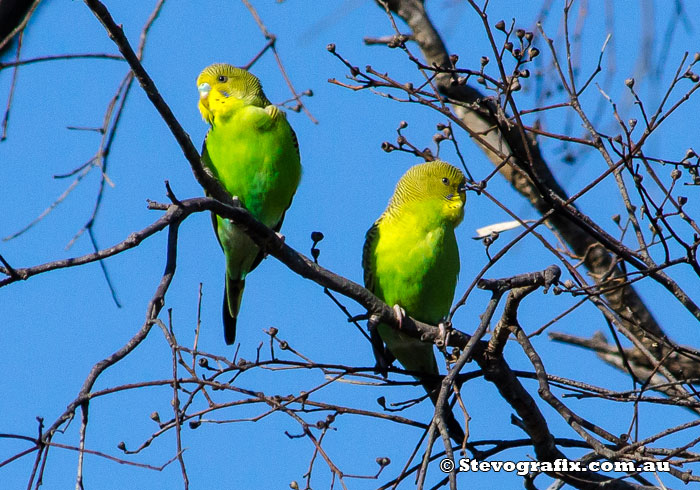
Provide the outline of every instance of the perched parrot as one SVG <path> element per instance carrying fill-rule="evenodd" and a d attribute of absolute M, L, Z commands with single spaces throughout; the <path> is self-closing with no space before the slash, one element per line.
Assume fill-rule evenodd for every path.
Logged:
<path fill-rule="evenodd" d="M 203 70 L 196 80 L 200 98 L 198 106 L 203 118 L 210 126 L 203 145 L 202 155 L 203 161 L 230 194 L 237 197 L 249 212 L 267 226 L 279 232 L 286 211 L 290 205 L 301 178 L 300 153 L 296 136 L 288 122 L 285 113 L 270 103 L 264 93 L 259 79 L 247 71 L 227 64 L 213 64 Z M 247 235 L 229 220 L 213 215 L 212 219 L 217 238 L 226 258 L 225 289 L 223 303 L 223 322 L 226 343 L 230 345 L 235 341 L 237 319 L 246 277 L 262 260 L 264 254 Z"/>
<path fill-rule="evenodd" d="M 363 250 L 364 285 L 387 304 L 419 321 L 436 325 L 448 315 L 453 299 L 460 267 L 458 248 L 454 230 L 464 217 L 465 189 L 466 178 L 459 169 L 443 161 L 432 161 L 412 166 L 400 179 L 386 209 L 367 232 Z M 378 324 L 377 330 L 387 349 L 407 370 L 435 375 L 439 373 L 432 344 L 420 341 L 384 324 Z M 450 436 L 460 445 L 465 434 L 449 409 L 446 423 Z M 437 377 L 419 379 L 435 404 L 439 393 L 440 381 Z"/>

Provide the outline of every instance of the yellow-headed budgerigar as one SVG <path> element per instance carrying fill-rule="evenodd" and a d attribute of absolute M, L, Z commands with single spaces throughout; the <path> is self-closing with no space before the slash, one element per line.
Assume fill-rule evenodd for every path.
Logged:
<path fill-rule="evenodd" d="M 465 189 L 465 177 L 459 169 L 443 161 L 432 161 L 412 166 L 400 179 L 385 211 L 367 232 L 363 252 L 364 281 L 367 288 L 390 306 L 398 306 L 408 315 L 423 322 L 436 325 L 446 317 L 452 304 L 460 266 L 458 247 L 454 230 L 464 217 Z M 432 344 L 421 341 L 381 323 L 376 329 L 392 355 L 408 370 L 435 375 L 439 373 Z M 440 384 L 439 377 L 419 378 L 434 404 L 439 393 Z M 448 409 L 447 426 L 451 437 L 461 444 L 465 434 Z"/>
<path fill-rule="evenodd" d="M 202 71 L 197 80 L 199 95 L 199 108 L 203 119 L 211 125 L 203 144 L 202 159 L 231 196 L 237 196 L 249 212 L 265 225 L 278 231 L 299 183 L 301 174 L 300 156 L 297 139 L 282 110 L 269 102 L 264 93 L 259 79 L 247 71 L 227 64 L 213 64 Z M 226 257 L 226 275 L 223 305 L 223 319 L 226 344 L 231 344 L 235 341 L 236 323 L 246 276 L 262 261 L 263 253 L 245 233 L 227 219 L 213 216 L 215 232 Z"/>

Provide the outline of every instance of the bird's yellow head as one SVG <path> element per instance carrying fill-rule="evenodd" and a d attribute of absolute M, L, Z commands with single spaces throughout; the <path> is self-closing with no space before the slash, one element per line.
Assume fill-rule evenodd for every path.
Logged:
<path fill-rule="evenodd" d="M 215 117 L 221 117 L 225 118 L 241 107 L 249 105 L 264 107 L 270 103 L 265 96 L 259 79 L 247 71 L 228 64 L 218 63 L 209 66 L 202 71 L 197 79 L 197 86 L 199 93 L 199 109 L 202 116 L 209 124 L 213 124 Z"/>
<path fill-rule="evenodd" d="M 462 221 L 464 214 L 464 206 L 466 199 L 466 179 L 461 170 L 445 162 L 437 160 L 415 165 L 409 169 L 398 182 L 390 203 L 389 208 L 399 209 L 404 206 L 417 205 L 435 209 L 442 219 L 452 223 L 455 227 Z"/>

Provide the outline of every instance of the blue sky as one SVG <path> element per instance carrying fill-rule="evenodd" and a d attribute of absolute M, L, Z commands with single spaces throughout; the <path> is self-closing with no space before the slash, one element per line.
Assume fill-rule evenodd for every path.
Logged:
<path fill-rule="evenodd" d="M 400 175 L 419 160 L 409 154 L 382 152 L 381 141 L 394 141 L 400 120 L 409 121 L 405 135 L 419 146 L 431 146 L 436 124 L 445 120 L 425 108 L 394 102 L 368 92 L 353 92 L 326 82 L 330 78 L 345 79 L 346 68 L 325 50 L 329 42 L 356 66 L 369 65 L 402 81 L 420 80 L 402 51 L 363 45 L 363 37 L 392 34 L 386 15 L 369 0 L 303 3 L 254 2 L 269 31 L 277 35 L 280 55 L 297 90 L 313 89 L 314 96 L 304 101 L 319 123 L 314 125 L 304 114 L 287 113 L 300 141 L 304 176 L 282 230 L 289 245 L 308 255 L 311 231 L 322 231 L 320 264 L 360 283 L 363 234 L 383 210 Z M 3 369 L 0 432 L 35 435 L 37 415 L 50 425 L 77 393 L 91 367 L 123 345 L 139 329 L 164 267 L 166 233 L 159 233 L 135 249 L 106 260 L 122 308 L 115 307 L 98 263 L 43 274 L 0 290 L 0 349 Z M 106 106 L 128 68 L 125 62 L 104 60 L 37 63 L 20 69 L 6 141 L 0 143 L 0 236 L 10 235 L 30 222 L 67 189 L 72 179 L 53 179 L 89 160 L 99 146 L 99 134 L 67 130 L 66 126 L 100 126 Z M 211 62 L 247 63 L 266 42 L 242 3 L 169 1 L 152 28 L 143 63 L 178 119 L 198 148 L 208 128 L 197 111 L 196 75 Z M 161 212 L 146 209 L 146 199 L 165 202 L 165 179 L 181 199 L 203 194 L 175 141 L 139 86 L 132 88 L 109 160 L 109 181 L 94 231 L 101 248 L 113 245 L 157 219 Z M 315 361 L 362 366 L 374 364 L 370 346 L 315 284 L 296 276 L 271 257 L 248 278 L 238 325 L 239 356 L 251 360 L 271 325 L 296 349 Z M 314 449 L 307 439 L 289 439 L 283 432 L 300 433 L 298 423 L 278 413 L 258 423 L 206 424 L 196 430 L 182 429 L 191 488 L 285 488 L 293 479 L 301 483 Z M 180 343 L 192 346 L 196 321 L 199 284 L 203 282 L 201 350 L 231 357 L 235 348 L 224 346 L 220 316 L 224 263 L 207 214 L 192 215 L 181 227 L 177 273 L 166 298 Z M 375 457 L 388 456 L 393 461 L 379 480 L 348 480 L 349 488 L 373 488 L 396 475 L 422 432 L 371 419 L 342 415 L 323 445 L 344 473 L 369 475 L 376 471 Z M 94 169 L 49 216 L 20 237 L 0 243 L 0 253 L 16 268 L 92 252 L 90 241 L 85 234 L 67 251 L 65 246 L 90 216 L 100 177 Z M 147 388 L 109 396 L 91 403 L 87 448 L 119 456 L 119 441 L 134 449 L 158 429 L 149 416 L 154 410 L 169 418 L 171 389 Z M 23 58 L 65 53 L 118 52 L 100 24 L 82 2 L 45 2 L 34 17 L 24 41 Z M 479 20 L 465 3 L 442 1 L 427 4 L 451 51 L 460 54 L 460 66 L 478 69 L 480 56 L 491 55 Z M 616 12 L 610 53 L 617 72 L 604 88 L 631 117 L 635 117 L 622 80 L 640 73 L 640 26 L 645 22 L 636 5 Z M 632 388 L 626 377 L 597 361 L 592 354 L 550 342 L 544 335 L 533 340 L 551 373 L 617 389 Z M 510 422 L 510 411 L 491 385 L 479 379 L 463 386 L 472 440 L 524 437 Z M 176 488 L 182 485 L 177 463 L 159 472 L 125 466 L 87 455 L 84 473 L 87 488 Z M 95 389 L 171 377 L 170 349 L 156 329 L 133 354 L 100 377 Z M 491 202 L 472 193 L 468 197 L 466 217 L 457 233 L 462 261 L 458 297 L 488 260 L 480 242 L 471 240 L 478 227 L 510 219 Z M 688 345 L 697 337 L 696 322 L 658 286 L 645 281 L 639 291 L 672 338 Z M 394 402 L 420 396 L 419 388 L 369 387 L 337 382 L 321 391 L 318 399 L 363 409 L 381 410 L 374 400 L 381 395 Z M 698 101 L 691 99 L 648 145 L 652 154 L 679 159 L 697 140 L 697 127 L 685 122 L 698 114 Z M 574 166 L 564 163 L 561 144 L 544 141 L 543 151 L 566 190 L 575 193 L 606 167 L 598 155 L 584 152 Z M 322 374 L 254 370 L 237 379 L 240 387 L 284 395 L 310 389 L 323 381 Z M 486 276 L 499 277 L 540 269 L 557 262 L 534 238 L 523 239 Z M 665 72 L 658 78 L 638 78 L 641 95 L 650 103 L 658 101 L 684 51 L 697 50 L 697 33 L 679 27 L 666 54 Z M 575 299 L 536 292 L 521 306 L 523 328 L 533 331 L 572 305 Z M 592 72 L 606 36 L 602 1 L 591 1 L 582 37 L 582 72 Z M 614 233 L 611 215 L 625 211 L 612 180 L 605 181 L 579 202 L 580 207 Z M 107 2 L 134 47 L 154 2 Z M 77 457 L 73 451 L 51 449 L 43 488 L 65 488 L 74 483 Z M 585 336 L 607 327 L 593 307 L 584 306 L 550 328 Z M 253 67 L 273 103 L 291 97 L 270 52 Z M 491 20 L 516 18 L 516 25 L 532 29 L 539 13 L 522 2 L 492 1 Z M 643 436 L 691 418 L 689 413 L 641 408 Z M 456 328 L 473 332 L 489 296 L 476 290 L 455 317 Z M 488 190 L 524 219 L 537 215 L 501 178 L 494 178 Z M 160 466 L 176 453 L 172 431 L 131 460 Z M 491 163 L 463 133 L 458 140 L 470 170 L 478 181 L 493 171 Z M 0 469 L 6 488 L 25 488 L 34 461 L 30 455 Z M 607 405 L 606 430 L 624 433 L 632 416 L 632 406 Z M 513 475 L 460 475 L 460 481 L 477 487 L 485 481 L 519 484 Z M 583 134 L 578 121 L 555 115 L 546 120 L 551 130 Z M 251 418 L 263 409 L 255 405 L 215 413 L 213 419 Z M 577 413 L 597 419 L 602 406 L 593 400 L 567 401 Z M 556 437 L 574 437 L 573 431 L 541 402 Z M 316 461 L 312 487 L 329 487 L 331 477 L 323 461 Z M 671 14 L 655 1 L 653 19 L 660 40 Z M 512 345 L 505 352 L 513 369 L 531 369 L 520 349 Z M 0 460 L 23 450 L 27 444 L 0 439 Z M 405 412 L 408 417 L 427 422 L 433 409 L 426 402 Z M 73 421 L 66 433 L 53 441 L 76 446 L 79 422 Z M 562 39 L 558 13 L 544 22 L 549 36 Z M 0 101 L 7 100 L 11 70 L 0 71 Z M 602 96 L 592 87 L 583 103 L 593 112 Z M 507 451 L 500 459 L 527 460 L 531 449 Z M 520 107 L 534 107 L 534 91 L 524 90 Z M 694 284 L 691 274 L 671 272 L 683 287 Z M 657 60 L 663 51 L 660 43 L 642 57 Z M 699 18 L 699 6 L 688 4 L 689 19 Z M 457 163 L 454 153 L 445 145 L 443 159 Z M 364 311 L 349 300 L 342 300 L 355 315 Z M 443 476 L 433 467 L 428 481 L 436 481 Z M 536 397 L 535 383 L 524 383 Z M 607 104 L 602 117 L 612 120 Z"/>

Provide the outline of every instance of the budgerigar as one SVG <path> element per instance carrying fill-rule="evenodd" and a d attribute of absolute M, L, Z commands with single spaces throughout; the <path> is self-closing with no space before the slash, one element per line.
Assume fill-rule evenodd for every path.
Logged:
<path fill-rule="evenodd" d="M 202 71 L 197 80 L 199 95 L 199 108 L 203 119 L 211 125 L 203 144 L 202 159 L 230 195 L 238 197 L 242 204 L 260 221 L 279 232 L 286 211 L 290 205 L 301 177 L 300 155 L 297 139 L 282 110 L 270 103 L 264 93 L 259 79 L 247 71 L 227 64 L 213 64 Z M 244 232 L 228 220 L 217 216 L 212 216 L 215 231 L 226 258 L 226 273 L 223 306 L 223 321 L 226 344 L 231 344 L 235 341 L 236 324 L 246 277 L 260 262 L 263 257 L 262 252 Z"/>
<path fill-rule="evenodd" d="M 367 232 L 363 252 L 364 281 L 367 288 L 390 306 L 398 305 L 408 315 L 423 322 L 436 325 L 446 317 L 452 304 L 460 266 L 458 247 L 454 230 L 464 217 L 465 189 L 465 177 L 459 169 L 443 161 L 432 161 L 412 166 L 400 179 L 385 211 Z M 420 341 L 381 323 L 376 329 L 392 355 L 408 370 L 435 375 L 439 373 L 432 344 Z M 434 404 L 436 402 L 440 386 L 439 378 L 419 378 Z M 446 421 L 450 436 L 460 444 L 464 437 L 463 431 L 450 411 Z"/>

